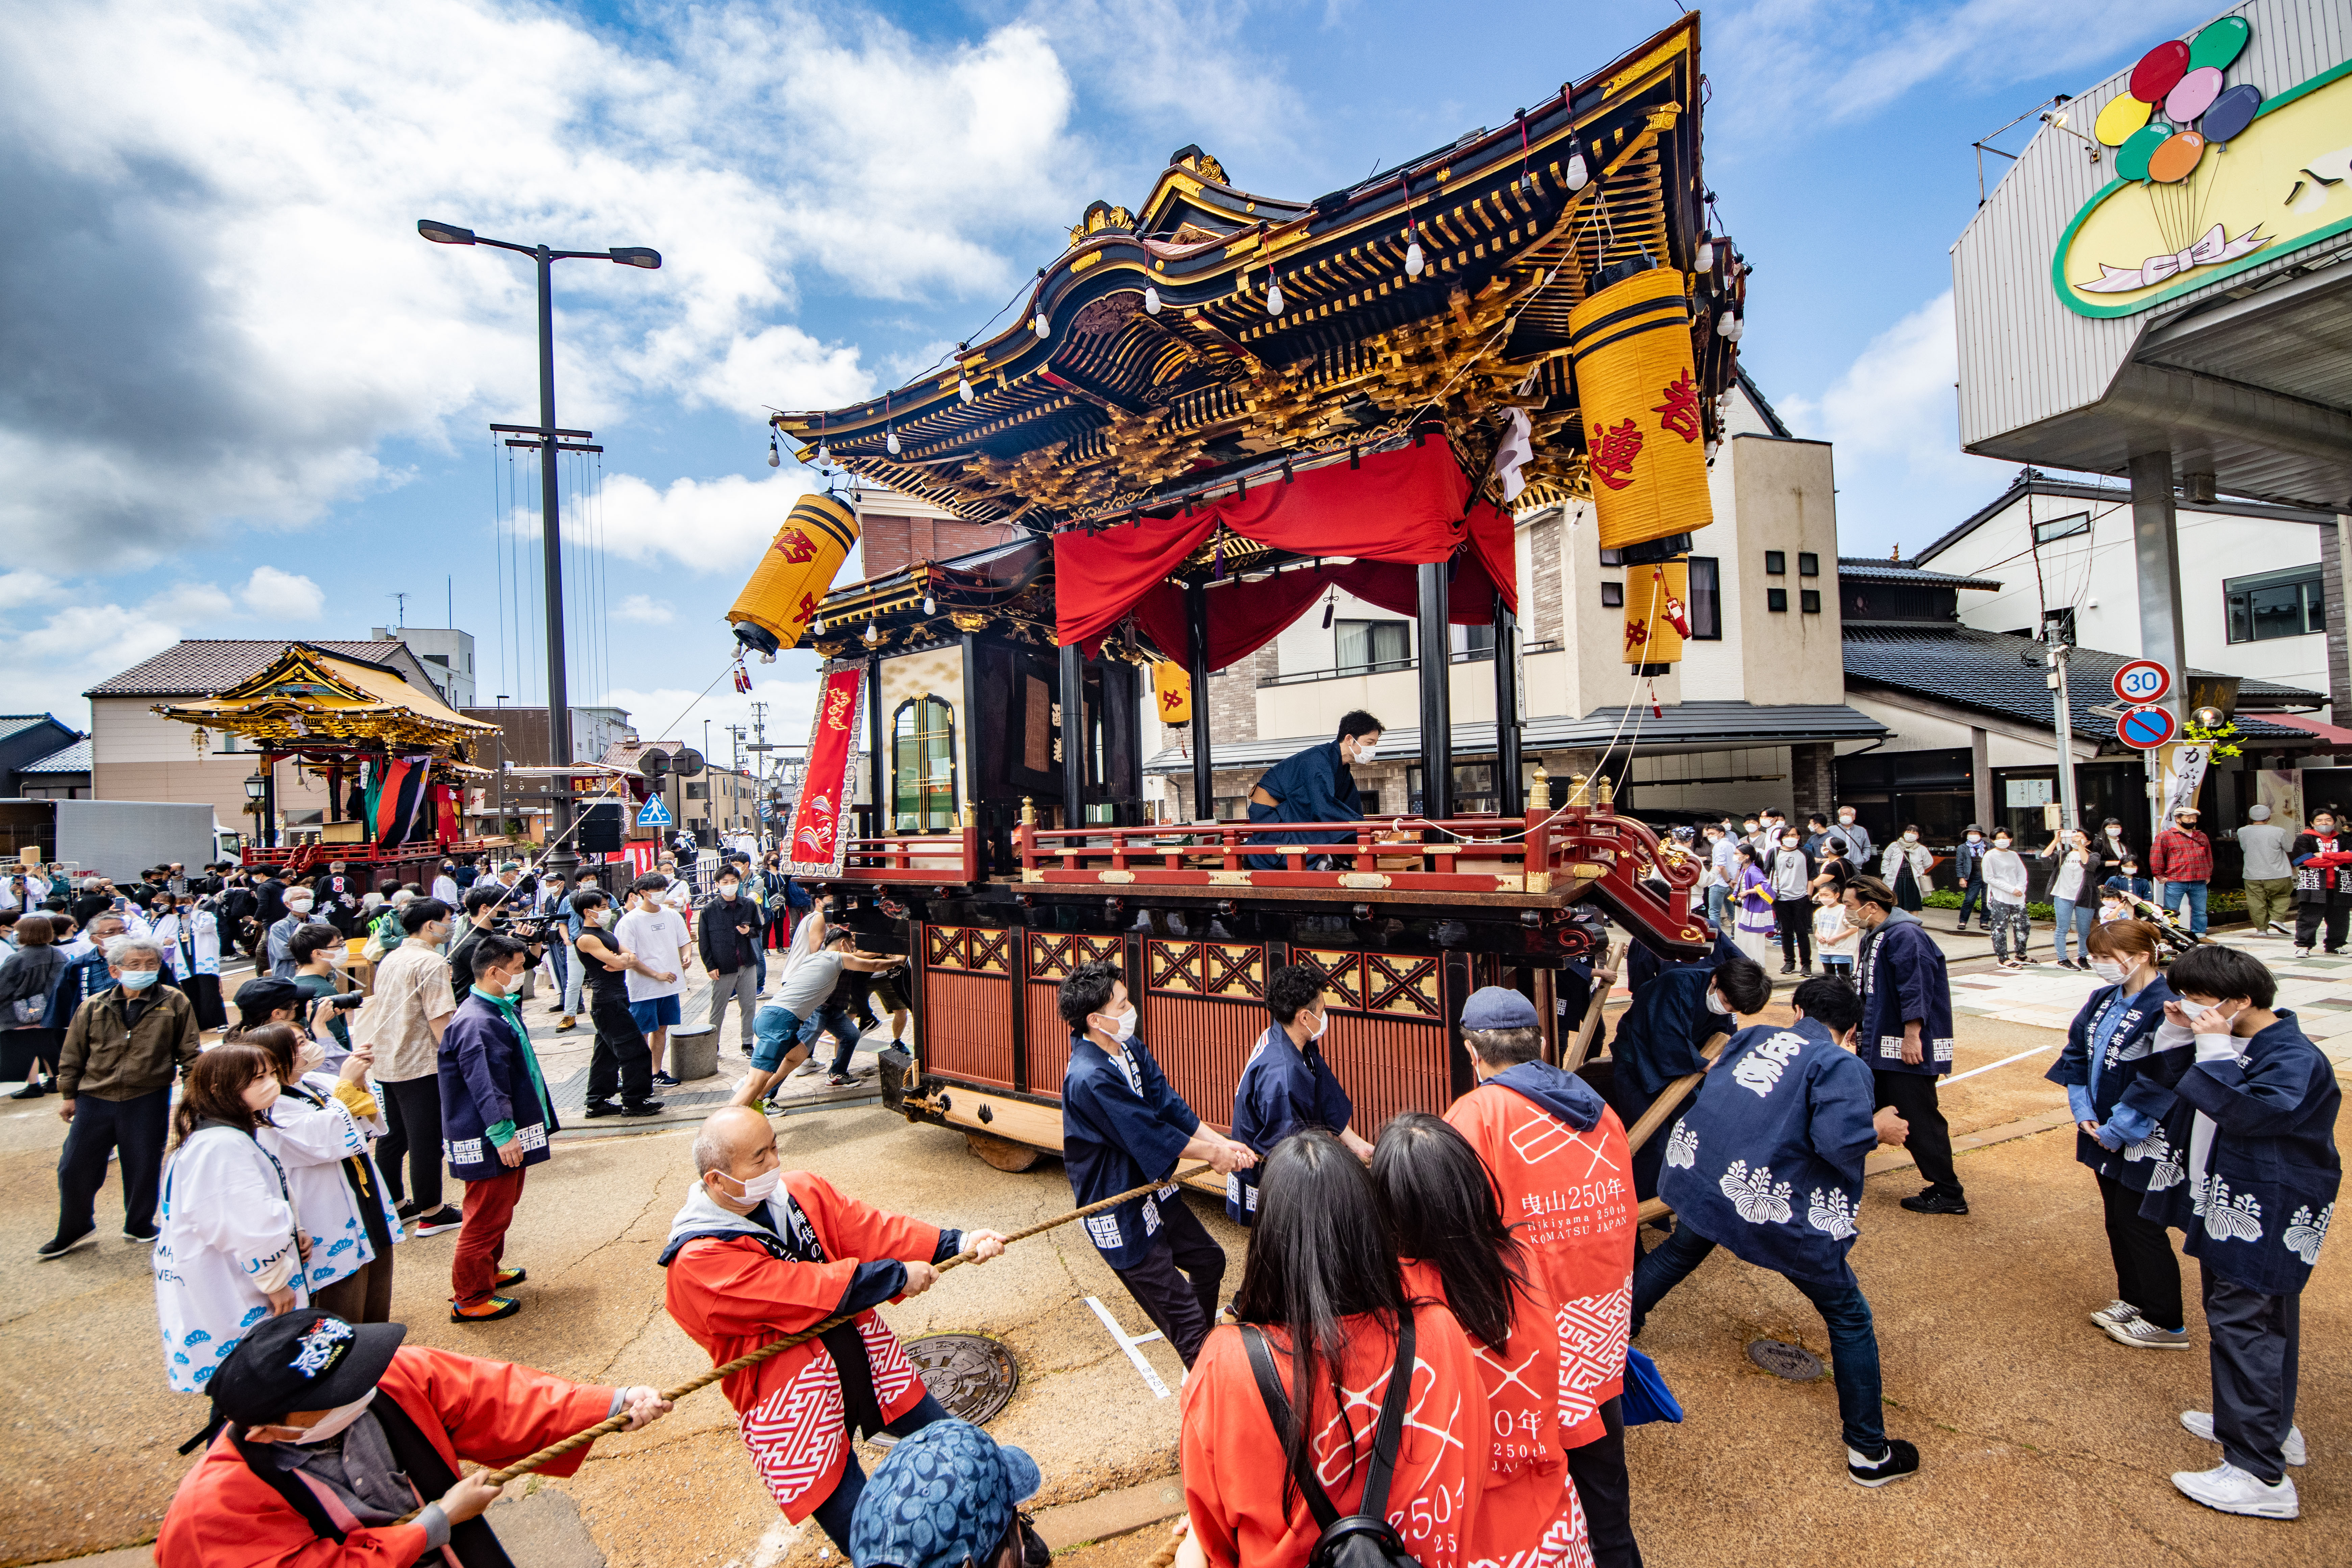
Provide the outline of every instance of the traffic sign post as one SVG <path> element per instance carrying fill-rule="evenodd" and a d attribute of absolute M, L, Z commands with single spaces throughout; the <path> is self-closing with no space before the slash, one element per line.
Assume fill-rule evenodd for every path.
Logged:
<path fill-rule="evenodd" d="M 2171 690 L 2174 677 L 2168 668 L 2156 660 L 2142 658 L 2126 662 L 2118 668 L 2113 679 L 2113 690 L 2118 702 L 2127 705 L 2149 705 L 2161 703 Z"/>
<path fill-rule="evenodd" d="M 636 826 L 644 827 L 673 826 L 673 820 L 661 795 L 656 795 L 648 798 L 638 809 L 636 815 Z"/>
<path fill-rule="evenodd" d="M 2178 732 L 2178 721 L 2168 710 L 2151 705 L 2131 709 L 2117 722 L 2117 738 L 2126 746 L 2144 752 L 2161 747 L 2173 740 Z M 2119 675 L 2116 682 L 2120 686 L 2123 678 Z"/>

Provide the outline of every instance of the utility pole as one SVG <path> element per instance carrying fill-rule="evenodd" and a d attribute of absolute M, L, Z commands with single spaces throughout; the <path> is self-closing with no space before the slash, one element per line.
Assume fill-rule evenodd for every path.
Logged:
<path fill-rule="evenodd" d="M 2081 826 L 2072 746 L 2071 701 L 2067 670 L 2072 649 L 2071 620 L 2062 612 L 2047 616 L 2042 630 L 2046 647 L 2047 682 L 2053 694 L 2054 721 L 2058 755 L 2058 777 L 2062 829 L 2074 829 Z"/>

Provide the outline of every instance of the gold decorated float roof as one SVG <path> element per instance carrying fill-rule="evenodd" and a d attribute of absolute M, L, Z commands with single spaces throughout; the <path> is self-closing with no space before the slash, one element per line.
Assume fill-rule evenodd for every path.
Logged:
<path fill-rule="evenodd" d="M 196 700 L 156 705 L 153 710 L 169 719 L 247 736 L 261 749 L 286 751 L 443 752 L 497 729 L 495 725 L 467 719 L 406 682 L 395 669 L 328 653 L 313 645 L 294 642 L 261 670 L 215 696 Z"/>
<path fill-rule="evenodd" d="M 1717 399 L 1736 377 L 1736 345 L 1716 331 L 1718 312 L 1736 307 L 1745 283 L 1726 243 L 1705 275 L 1692 269 L 1706 221 L 1699 140 L 1698 19 L 1693 14 L 1593 76 L 1489 128 L 1309 203 L 1271 198 L 1237 188 L 1215 158 L 1193 146 L 1175 153 L 1136 213 L 1099 201 L 1089 206 L 1013 325 L 916 382 L 842 409 L 775 416 L 803 462 L 820 459 L 974 521 L 1015 522 L 1039 531 L 1161 504 L 1241 470 L 1395 441 L 1418 424 L 1441 426 L 1471 472 L 1483 472 L 1509 405 L 1529 411 L 1536 451 L 1520 506 L 1589 495 L 1576 388 L 1568 353 L 1568 316 L 1605 268 L 1646 259 L 1685 273 L 1707 437 L 1717 435 Z M 1580 152 L 1591 179 L 1570 189 L 1570 159 Z M 1426 265 L 1408 278 L 1406 247 L 1417 238 Z M 1269 311 L 1268 284 L 1278 283 L 1285 310 Z"/>

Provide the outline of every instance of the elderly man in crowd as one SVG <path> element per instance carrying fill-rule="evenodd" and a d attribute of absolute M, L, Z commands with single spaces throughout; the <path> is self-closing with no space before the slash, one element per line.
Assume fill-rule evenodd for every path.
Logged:
<path fill-rule="evenodd" d="M 58 1067 L 59 1116 L 70 1125 L 58 1166 L 60 1203 L 57 1235 L 37 1250 L 41 1261 L 59 1258 L 95 1238 L 95 1196 L 104 1182 L 110 1155 L 119 1154 L 123 1185 L 125 1240 L 150 1245 L 157 1238 L 155 1210 L 168 1130 L 172 1080 L 199 1055 L 199 1030 L 193 1004 L 182 992 L 159 986 L 164 955 L 152 941 L 118 935 L 105 952 L 111 984 L 79 1005 L 68 1028 Z"/>

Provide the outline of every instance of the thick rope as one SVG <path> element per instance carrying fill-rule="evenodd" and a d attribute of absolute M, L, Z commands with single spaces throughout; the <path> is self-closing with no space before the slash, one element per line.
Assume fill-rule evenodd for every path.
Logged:
<path fill-rule="evenodd" d="M 777 1339 L 751 1352 L 713 1367 L 660 1395 L 664 1400 L 674 1402 L 722 1379 L 809 1342 L 860 1316 L 870 1308 L 835 1316 L 811 1329 Z M 509 1466 L 480 1478 L 492 1486 L 502 1486 L 604 1436 L 628 1427 L 631 1418 L 625 1410 L 530 1455 Z M 1007 1235 L 1004 1241 L 1009 1245 L 1110 1209 L 1210 1169 L 1206 1163 L 1177 1172 L 1165 1181 L 1148 1184 Z M 940 1274 L 977 1260 L 975 1252 L 964 1251 L 937 1266 Z M 407 1522 L 416 1516 L 413 1513 L 395 1522 Z"/>

